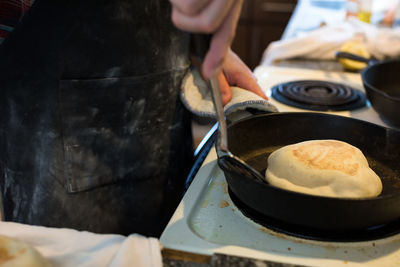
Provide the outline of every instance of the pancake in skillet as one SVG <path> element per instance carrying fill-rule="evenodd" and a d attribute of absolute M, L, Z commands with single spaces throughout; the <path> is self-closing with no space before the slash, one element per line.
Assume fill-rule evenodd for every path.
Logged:
<path fill-rule="evenodd" d="M 361 198 L 378 196 L 382 190 L 382 183 L 380 179 L 376 174 L 369 166 L 366 158 L 359 149 L 347 143 L 336 140 L 312 140 L 289 145 L 281 148 L 273 152 L 268 159 L 268 167 L 266 173 L 266 180 L 273 185 L 288 190 L 314 195 L 343 198 Z"/>

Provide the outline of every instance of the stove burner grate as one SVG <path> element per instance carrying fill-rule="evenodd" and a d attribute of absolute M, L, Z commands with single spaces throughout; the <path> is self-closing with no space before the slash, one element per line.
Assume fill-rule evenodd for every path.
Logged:
<path fill-rule="evenodd" d="M 320 111 L 340 111 L 356 109 L 365 106 L 366 102 L 365 96 L 362 92 L 351 87 L 343 84 L 325 81 L 315 80 L 299 80 L 278 84 L 271 89 L 273 98 L 282 103 L 299 108 Z"/>
<path fill-rule="evenodd" d="M 400 219 L 393 222 L 364 229 L 360 229 L 349 231 L 331 231 L 311 228 L 280 221 L 260 213 L 244 203 L 228 188 L 230 198 L 233 202 L 244 215 L 255 222 L 273 231 L 300 238 L 320 241 L 341 242 L 354 242 L 375 240 L 391 236 L 400 233 Z"/>

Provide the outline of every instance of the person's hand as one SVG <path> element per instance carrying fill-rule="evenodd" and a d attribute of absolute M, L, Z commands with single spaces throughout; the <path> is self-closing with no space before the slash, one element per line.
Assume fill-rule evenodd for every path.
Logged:
<path fill-rule="evenodd" d="M 260 87 L 257 82 L 255 77 L 251 71 L 239 57 L 229 48 L 226 59 L 222 66 L 222 70 L 217 74 L 217 78 L 221 94 L 223 105 L 225 105 L 232 99 L 232 94 L 230 86 L 236 86 L 253 92 L 266 100 L 269 100 L 262 91 Z"/>
<path fill-rule="evenodd" d="M 202 74 L 207 80 L 219 71 L 229 50 L 230 46 L 235 34 L 237 22 L 239 17 L 243 0 L 170 0 L 172 7 L 172 20 L 176 27 L 186 31 L 200 33 L 207 33 L 212 34 L 212 37 L 209 50 L 204 59 L 202 66 Z"/>

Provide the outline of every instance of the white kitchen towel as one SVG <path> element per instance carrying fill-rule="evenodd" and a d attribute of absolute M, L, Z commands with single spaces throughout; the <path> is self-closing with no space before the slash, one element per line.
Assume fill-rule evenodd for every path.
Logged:
<path fill-rule="evenodd" d="M 26 242 L 31 245 L 39 251 L 43 257 L 50 261 L 53 266 L 68 267 L 74 267 L 78 266 L 83 267 L 106 267 L 121 267 L 130 266 L 157 267 L 162 266 L 161 247 L 159 241 L 154 238 L 148 238 L 135 234 L 127 236 L 111 234 L 96 234 L 88 232 L 69 229 L 50 228 L 46 227 L 28 225 L 10 222 L 0 222 L 0 234 Z"/>
<path fill-rule="evenodd" d="M 200 117 L 215 118 L 215 109 L 212 100 L 211 91 L 197 70 L 195 69 L 187 73 L 182 83 L 181 99 L 184 104 L 191 112 Z M 231 86 L 232 94 L 232 99 L 224 108 L 225 114 L 228 115 L 238 111 L 243 111 L 248 108 L 250 108 L 265 112 L 276 112 L 278 111 L 276 107 L 261 97 L 250 91 L 237 87 Z"/>
<path fill-rule="evenodd" d="M 362 22 L 355 18 L 330 26 L 324 26 L 318 29 L 308 32 L 299 34 L 298 36 L 290 39 L 273 42 L 266 48 L 260 65 L 269 65 L 277 60 L 296 58 L 302 58 L 327 60 L 335 58 L 335 53 L 340 50 L 341 46 L 347 41 L 356 40 L 364 43 L 371 55 L 378 59 L 395 58 L 400 56 L 400 28 L 379 28 L 373 25 Z"/>

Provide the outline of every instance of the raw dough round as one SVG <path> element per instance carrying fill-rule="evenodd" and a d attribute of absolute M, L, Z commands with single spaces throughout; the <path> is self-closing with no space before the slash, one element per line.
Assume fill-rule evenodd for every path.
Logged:
<path fill-rule="evenodd" d="M 0 235 L 0 266 L 3 267 L 47 267 L 51 266 L 49 262 L 44 259 L 33 247 L 26 243 L 12 238 Z"/>
<path fill-rule="evenodd" d="M 357 148 L 347 143 L 336 140 L 314 140 L 297 143 L 280 148 L 272 153 L 268 159 L 268 167 L 266 173 L 266 180 L 274 186 L 289 190 L 308 194 L 331 197 L 354 198 L 374 197 L 380 194 L 382 190 L 382 183 L 380 179 L 376 174 L 369 166 L 367 160 L 361 151 Z"/>

